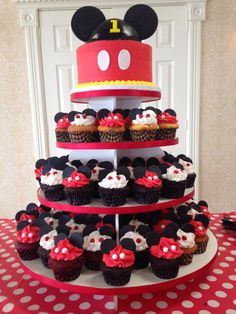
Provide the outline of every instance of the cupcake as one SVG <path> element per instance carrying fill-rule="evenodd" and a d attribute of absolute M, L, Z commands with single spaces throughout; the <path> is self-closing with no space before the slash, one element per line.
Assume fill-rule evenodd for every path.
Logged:
<path fill-rule="evenodd" d="M 163 183 L 162 192 L 162 196 L 167 198 L 171 198 L 175 199 L 183 197 L 184 195 L 185 190 L 187 181 L 187 174 L 186 172 L 181 165 L 177 163 L 173 163 L 173 165 L 169 166 L 165 165 L 161 165 L 161 169 L 163 173 L 162 176 L 162 185 Z"/>
<path fill-rule="evenodd" d="M 59 219 L 59 223 L 63 222 L 63 217 L 66 217 L 66 222 L 64 219 L 65 227 L 66 225 L 69 229 L 69 233 L 82 233 L 87 224 L 87 219 L 85 214 L 77 214 L 72 217 L 74 218 L 72 218 L 68 215 L 64 215 Z"/>
<path fill-rule="evenodd" d="M 165 139 L 167 140 L 174 139 L 176 135 L 176 131 L 178 128 L 179 127 L 178 122 L 175 111 L 172 109 L 166 109 L 165 111 L 157 115 L 157 120 L 159 127 L 159 128 L 156 133 L 156 139 L 160 140 Z"/>
<path fill-rule="evenodd" d="M 149 263 L 149 249 L 146 240 L 146 234 L 152 230 L 147 226 L 143 225 L 141 225 L 134 230 L 134 228 L 130 225 L 125 225 L 127 226 L 123 226 L 120 230 L 120 242 L 124 239 L 132 239 L 134 242 L 136 247 L 135 252 L 135 261 L 134 268 L 137 269 L 142 269 L 147 267 Z"/>
<path fill-rule="evenodd" d="M 177 224 L 179 223 L 179 219 L 177 215 L 176 214 L 172 212 L 167 212 L 169 213 L 162 213 L 161 217 L 155 223 L 155 216 L 153 216 L 153 218 L 152 222 L 154 222 L 154 224 L 152 224 L 152 229 L 157 232 L 161 234 L 166 228 L 169 224 L 175 223 Z"/>
<path fill-rule="evenodd" d="M 180 261 L 180 265 L 187 265 L 191 263 L 192 261 L 193 255 L 197 249 L 198 248 L 195 242 L 195 232 L 194 228 L 192 224 L 183 224 L 177 231 L 177 239 L 181 249 L 183 250 L 183 254 L 181 257 Z"/>
<path fill-rule="evenodd" d="M 135 180 L 133 185 L 133 189 L 134 197 L 136 202 L 142 204 L 150 204 L 157 203 L 159 199 L 160 193 L 161 195 L 162 182 L 159 176 L 161 176 L 161 172 L 159 168 L 156 166 L 152 166 L 147 169 L 144 167 L 138 167 L 134 168 L 134 174 Z"/>
<path fill-rule="evenodd" d="M 88 110 L 82 112 L 72 111 L 67 115 L 71 125 L 68 128 L 69 138 L 70 136 L 70 141 L 74 143 L 78 143 L 94 142 L 98 141 L 97 131 L 96 120 L 96 113 L 95 111 L 91 109 L 86 109 Z"/>
<path fill-rule="evenodd" d="M 194 186 L 194 184 L 196 177 L 196 172 L 194 167 L 193 164 L 192 160 L 186 156 L 182 154 L 178 156 L 177 155 L 178 160 L 178 164 L 179 162 L 183 167 L 184 169 L 187 173 L 187 183 L 186 188 L 190 188 Z"/>
<path fill-rule="evenodd" d="M 130 175 L 127 186 L 129 187 L 128 197 L 133 197 L 133 191 L 132 187 L 135 179 L 133 171 L 134 167 L 132 166 L 132 162 L 130 158 L 126 157 L 122 157 L 119 161 L 118 166 L 121 167 L 121 166 L 123 167 L 127 167 L 130 173 Z"/>
<path fill-rule="evenodd" d="M 48 265 L 49 255 L 50 253 L 52 248 L 54 247 L 54 240 L 57 235 L 57 230 L 46 224 L 42 224 L 39 232 L 40 240 L 38 250 L 38 254 L 40 258 L 42 263 L 46 268 L 50 268 L 49 263 Z"/>
<path fill-rule="evenodd" d="M 30 260 L 37 259 L 39 256 L 37 251 L 39 246 L 39 238 L 40 240 L 39 233 L 39 227 L 35 225 L 35 222 L 31 224 L 27 221 L 20 221 L 17 225 L 17 236 L 16 234 L 17 240 L 15 244 L 15 245 L 17 252 L 22 260 Z"/>
<path fill-rule="evenodd" d="M 44 213 L 39 214 L 38 218 L 40 221 L 45 223 L 54 229 L 56 229 L 58 227 L 59 223 L 59 218 L 56 213 L 52 214 L 48 212 L 44 212 Z M 59 212 L 60 215 L 62 215 L 62 212 Z"/>
<path fill-rule="evenodd" d="M 64 185 L 64 191 L 68 202 L 72 205 L 83 205 L 88 204 L 91 202 L 92 196 L 92 190 L 90 182 L 91 171 L 89 167 L 87 166 L 81 166 L 76 170 L 71 167 L 67 167 L 63 172 L 63 180 L 62 184 Z"/>
<path fill-rule="evenodd" d="M 104 279 L 107 284 L 113 286 L 122 286 L 127 284 L 130 280 L 132 270 L 134 266 L 135 258 L 135 245 L 133 240 L 129 239 L 123 239 L 118 245 L 113 239 L 105 239 L 101 244 L 101 251 L 103 255 L 102 257 L 101 268 Z"/>
<path fill-rule="evenodd" d="M 99 123 L 98 128 L 100 140 L 102 142 L 120 142 L 124 141 L 125 125 L 125 120 L 121 113 L 113 113 L 106 109 L 101 109 L 98 113 Z"/>
<path fill-rule="evenodd" d="M 75 233 L 71 234 L 68 238 L 64 233 L 59 233 L 56 237 L 54 241 L 54 246 L 51 250 L 49 257 L 49 265 L 52 269 L 55 277 L 57 280 L 65 282 L 66 281 L 71 281 L 77 279 L 80 275 L 81 269 L 84 261 L 82 245 L 83 245 L 83 239 L 80 233 Z"/>
<path fill-rule="evenodd" d="M 102 201 L 106 206 L 114 207 L 123 205 L 126 203 L 126 199 L 128 194 L 128 189 L 127 185 L 130 174 L 129 170 L 125 167 L 120 167 L 115 171 L 110 172 L 109 170 L 105 169 L 99 172 L 99 188 L 98 190 Z"/>
<path fill-rule="evenodd" d="M 55 134 L 56 132 L 56 138 L 57 142 L 70 142 L 70 140 L 68 132 L 68 127 L 70 126 L 70 122 L 68 119 L 68 114 L 66 113 L 60 112 L 55 115 L 54 120 L 56 123 Z"/>
<path fill-rule="evenodd" d="M 106 239 L 112 239 L 113 234 L 113 230 L 111 227 L 107 226 L 103 226 L 100 228 L 96 228 L 96 226 L 92 225 L 87 225 L 83 231 L 83 237 L 84 241 L 83 245 L 85 261 L 85 264 L 88 269 L 98 271 L 96 270 L 100 270 L 100 264 L 102 260 L 101 245 L 102 242 Z"/>
<path fill-rule="evenodd" d="M 36 220 L 39 215 L 38 206 L 34 203 L 30 203 L 26 206 L 26 210 L 21 210 L 17 212 L 15 216 L 15 221 L 16 219 L 17 223 L 21 221 L 27 221 L 31 224 L 32 223 Z"/>
<path fill-rule="evenodd" d="M 134 109 L 130 110 L 129 116 L 132 121 L 132 123 L 129 128 L 132 141 L 139 142 L 155 140 L 156 137 L 156 133 L 159 127 L 158 127 L 156 115 L 155 111 L 150 109 L 149 110 L 137 109 Z"/>
<path fill-rule="evenodd" d="M 180 257 L 182 256 L 183 252 L 177 240 L 177 236 L 175 228 L 166 228 L 160 237 L 160 235 L 158 232 L 153 231 L 147 234 L 147 242 L 150 248 L 150 252 L 149 256 L 152 272 L 158 277 L 164 279 L 168 279 L 175 278 L 178 274 L 180 263 Z"/>
<path fill-rule="evenodd" d="M 205 252 L 206 250 L 209 239 L 208 235 L 207 234 L 207 230 L 209 223 L 209 219 L 206 215 L 202 214 L 197 214 L 199 215 L 196 215 L 195 219 L 190 221 L 191 224 L 193 225 L 196 237 L 195 236 L 195 241 L 198 247 L 194 254 L 201 254 Z"/>
<path fill-rule="evenodd" d="M 64 187 L 62 183 L 63 179 L 62 175 L 65 167 L 65 162 L 56 157 L 55 157 L 48 159 L 48 163 L 44 165 L 43 165 L 41 178 L 40 182 L 40 186 L 42 190 L 44 193 L 45 198 L 50 201 L 58 201 L 66 199 L 66 197 L 64 191 Z"/>

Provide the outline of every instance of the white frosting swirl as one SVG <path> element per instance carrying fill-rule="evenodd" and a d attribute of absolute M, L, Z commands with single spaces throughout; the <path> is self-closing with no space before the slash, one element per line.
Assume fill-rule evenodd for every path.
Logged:
<path fill-rule="evenodd" d="M 105 240 L 106 239 L 111 239 L 111 237 L 107 235 L 101 235 L 99 231 L 100 230 L 98 230 L 91 232 L 89 235 L 84 237 L 84 239 L 83 248 L 88 251 L 94 251 L 92 252 L 99 251 L 100 251 L 100 248 L 102 241 L 98 241 L 101 239 Z"/>
<path fill-rule="evenodd" d="M 172 165 L 172 166 L 167 169 L 167 173 L 162 175 L 163 178 L 168 180 L 170 181 L 174 181 L 178 182 L 186 180 L 187 176 L 187 172 L 184 170 L 179 169 Z"/>
<path fill-rule="evenodd" d="M 98 176 L 100 171 L 104 169 L 105 168 L 100 168 L 99 166 L 95 166 L 92 170 L 91 173 L 92 171 L 92 176 L 91 174 L 90 180 L 94 182 L 97 181 L 98 181 Z"/>
<path fill-rule="evenodd" d="M 76 116 L 75 114 L 74 121 L 71 122 L 71 125 L 76 125 L 80 126 L 89 125 L 94 125 L 96 120 L 95 117 L 91 116 L 92 115 L 77 114 Z"/>
<path fill-rule="evenodd" d="M 181 239 L 178 239 L 178 243 L 179 243 L 181 248 L 190 248 L 194 247 L 195 243 L 195 234 L 190 232 L 187 233 L 180 229 L 178 229 L 177 234 L 177 236 Z"/>
<path fill-rule="evenodd" d="M 58 227 L 58 219 L 56 219 L 52 217 L 46 217 L 45 216 L 44 221 L 54 229 Z"/>
<path fill-rule="evenodd" d="M 126 186 L 128 181 L 125 176 L 121 174 L 119 175 L 118 176 L 116 171 L 112 171 L 114 172 L 110 172 L 102 181 L 98 183 L 101 187 L 109 189 L 116 188 L 122 188 Z"/>
<path fill-rule="evenodd" d="M 195 174 L 195 172 L 196 172 L 194 167 L 192 163 L 185 161 L 181 159 L 180 158 L 178 162 L 182 165 L 184 169 L 187 173 L 188 174 Z"/>
<path fill-rule="evenodd" d="M 54 245 L 54 237 L 57 236 L 57 231 L 55 230 L 53 230 L 48 233 L 43 235 L 40 239 L 39 245 L 46 250 L 51 250 Z"/>
<path fill-rule="evenodd" d="M 63 171 L 52 168 L 47 174 L 48 175 L 42 175 L 41 178 L 41 183 L 44 184 L 51 186 L 58 185 L 58 184 L 62 184 L 63 178 L 63 176 L 62 178 Z"/>
<path fill-rule="evenodd" d="M 154 111 L 150 110 L 146 110 L 141 113 L 143 114 L 137 114 L 135 120 L 132 120 L 132 124 L 139 125 L 145 125 L 143 124 L 149 125 L 153 124 L 157 125 L 157 121 L 156 114 Z"/>
<path fill-rule="evenodd" d="M 120 241 L 125 238 L 133 239 L 133 240 L 135 243 L 136 247 L 136 251 L 141 251 L 145 250 L 148 246 L 146 240 L 143 236 L 136 232 L 128 231 L 130 232 L 128 232 L 122 237 L 121 237 Z"/>
<path fill-rule="evenodd" d="M 73 233 L 77 232 L 82 233 L 86 225 L 84 224 L 80 224 L 74 223 L 76 222 L 72 219 L 70 220 L 66 223 L 66 227 L 67 225 L 70 229 L 70 234 Z"/>

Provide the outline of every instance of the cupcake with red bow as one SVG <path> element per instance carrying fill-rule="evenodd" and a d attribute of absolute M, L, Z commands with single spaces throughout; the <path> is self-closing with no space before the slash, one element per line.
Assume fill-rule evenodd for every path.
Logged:
<path fill-rule="evenodd" d="M 140 142 L 146 141 L 155 140 L 156 136 L 156 133 L 158 129 L 157 118 L 154 107 L 153 110 L 149 109 L 148 110 L 138 109 L 134 109 L 130 110 L 129 115 L 130 118 L 132 122 L 129 129 L 130 131 L 131 138 L 133 141 Z"/>
<path fill-rule="evenodd" d="M 66 281 L 70 281 L 74 280 L 80 276 L 82 266 L 84 262 L 84 258 L 83 253 L 84 251 L 82 247 L 83 245 L 83 239 L 80 233 L 74 233 L 67 237 L 66 234 L 60 233 L 56 237 L 54 241 L 54 246 L 51 250 L 49 257 L 49 265 L 52 269 L 55 277 L 57 280 L 65 282 Z"/>
<path fill-rule="evenodd" d="M 89 167 L 87 166 L 81 166 L 76 170 L 71 167 L 67 167 L 63 172 L 63 180 L 62 184 L 64 185 L 64 190 L 66 197 L 68 201 L 71 205 L 82 205 L 87 204 L 91 202 L 92 194 L 92 190 L 90 182 L 91 171 Z"/>
<path fill-rule="evenodd" d="M 180 264 L 180 259 L 183 253 L 182 249 L 181 249 L 177 239 L 176 229 L 171 227 L 167 226 L 161 236 L 158 232 L 153 231 L 147 234 L 147 242 L 150 248 L 150 253 L 149 257 L 152 271 L 158 277 L 164 279 L 169 279 L 174 278 L 178 275 Z"/>
<path fill-rule="evenodd" d="M 209 219 L 206 215 L 202 214 L 199 214 L 195 216 L 194 220 L 192 220 L 189 222 L 193 225 L 195 233 L 195 241 L 198 247 L 194 254 L 201 254 L 205 252 L 206 250 L 209 239 L 208 235 L 207 234 L 207 230 L 209 223 Z"/>
<path fill-rule="evenodd" d="M 178 162 L 179 163 L 183 166 L 184 169 L 187 173 L 187 183 L 186 188 L 189 188 L 194 186 L 194 184 L 196 177 L 196 172 L 191 159 L 183 154 L 177 156 Z"/>
<path fill-rule="evenodd" d="M 134 197 L 136 202 L 142 204 L 150 204 L 157 203 L 159 199 L 161 192 L 162 185 L 162 181 L 159 177 L 161 176 L 161 172 L 159 168 L 159 167 L 153 165 L 148 168 L 139 166 L 133 169 L 135 180 L 133 186 Z"/>
<path fill-rule="evenodd" d="M 96 142 L 98 141 L 98 137 L 96 121 L 96 113 L 94 110 L 90 109 L 86 109 L 82 112 L 72 111 L 68 114 L 68 118 L 70 122 L 70 126 L 68 127 L 68 131 L 70 139 L 70 141 L 75 143 Z"/>
<path fill-rule="evenodd" d="M 196 243 L 195 240 L 195 231 L 193 225 L 189 223 L 187 223 L 178 228 L 177 233 L 177 239 L 180 246 L 183 251 L 183 254 L 181 258 L 180 263 L 182 265 L 187 265 L 191 263 L 192 261 L 193 255 L 197 249 L 198 248 Z"/>
<path fill-rule="evenodd" d="M 112 228 L 107 225 L 105 227 L 105 225 L 99 228 L 93 225 L 87 225 L 83 231 L 83 238 L 84 242 L 83 244 L 85 260 L 85 264 L 88 269 L 98 271 L 96 270 L 100 270 L 100 264 L 102 260 L 101 245 L 102 242 L 106 239 L 112 239 L 114 233 Z"/>
<path fill-rule="evenodd" d="M 99 134 L 101 143 L 102 142 L 120 142 L 124 141 L 124 137 L 125 129 L 126 122 L 122 114 L 117 112 L 117 113 L 110 112 L 109 110 L 105 109 L 100 109 L 98 113 L 99 122 L 98 129 Z"/>
<path fill-rule="evenodd" d="M 68 119 L 68 114 L 66 113 L 60 112 L 55 115 L 54 120 L 56 123 L 55 134 L 56 132 L 56 138 L 57 142 L 70 142 L 70 140 L 68 132 L 68 127 L 70 126 L 70 122 Z"/>
<path fill-rule="evenodd" d="M 167 109 L 163 112 L 158 114 L 157 119 L 157 123 L 158 121 L 159 128 L 156 133 L 156 139 L 160 140 L 163 139 L 168 139 L 166 140 L 174 139 L 176 135 L 176 132 L 179 127 L 177 118 L 176 117 L 176 112 L 172 109 Z"/>
<path fill-rule="evenodd" d="M 30 223 L 26 220 L 21 220 L 23 221 L 18 222 L 17 227 L 17 236 L 16 234 L 17 240 L 15 246 L 20 258 L 23 260 L 31 260 L 36 259 L 40 256 L 38 255 L 39 239 L 40 241 L 39 232 L 40 228 L 33 222 L 32 224 Z"/>
<path fill-rule="evenodd" d="M 113 239 L 105 239 L 101 244 L 101 251 L 103 255 L 101 264 L 101 268 L 105 282 L 109 285 L 114 286 L 122 286 L 127 284 L 130 280 L 132 270 L 134 266 L 135 260 L 135 242 L 131 239 L 123 239 L 118 245 Z"/>

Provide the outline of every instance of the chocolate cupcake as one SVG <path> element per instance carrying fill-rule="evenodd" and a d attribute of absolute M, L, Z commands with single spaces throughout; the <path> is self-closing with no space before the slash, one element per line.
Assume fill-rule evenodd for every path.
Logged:
<path fill-rule="evenodd" d="M 114 286 L 122 286 L 127 284 L 130 280 L 132 270 L 134 266 L 135 258 L 135 245 L 133 240 L 129 239 L 123 239 L 118 245 L 113 239 L 105 239 L 101 244 L 101 251 L 103 255 L 101 264 L 101 268 L 105 282 L 109 285 Z"/>
<path fill-rule="evenodd" d="M 57 142 L 70 142 L 70 140 L 68 130 L 69 125 L 70 127 L 70 122 L 68 119 L 68 114 L 66 113 L 60 112 L 55 115 L 54 120 L 56 123 L 55 134 L 56 132 L 56 138 Z"/>
<path fill-rule="evenodd" d="M 177 156 L 178 160 L 178 162 L 182 165 L 184 169 L 187 173 L 187 181 L 186 188 L 190 188 L 194 186 L 194 184 L 196 177 L 196 172 L 194 167 L 193 164 L 192 160 L 188 157 L 182 154 Z"/>

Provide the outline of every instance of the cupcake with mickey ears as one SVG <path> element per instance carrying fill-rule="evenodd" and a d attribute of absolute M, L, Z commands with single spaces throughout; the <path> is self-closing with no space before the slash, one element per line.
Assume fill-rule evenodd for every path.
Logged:
<path fill-rule="evenodd" d="M 194 186 L 194 184 L 196 177 L 196 172 L 191 159 L 183 154 L 181 154 L 177 156 L 178 162 L 179 163 L 183 166 L 184 169 L 187 173 L 187 183 L 186 188 L 190 188 Z"/>
<path fill-rule="evenodd" d="M 177 215 L 173 212 L 169 211 L 171 212 L 166 213 L 162 213 L 160 218 L 155 223 L 155 216 L 153 216 L 153 220 L 154 224 L 152 224 L 152 229 L 157 232 L 161 234 L 169 224 L 176 223 L 174 224 L 179 224 L 179 219 Z"/>
<path fill-rule="evenodd" d="M 99 214 L 100 215 L 95 214 L 91 214 L 86 216 L 87 224 L 93 225 L 98 229 L 99 229 L 104 226 L 107 226 L 112 229 L 114 236 L 115 234 L 115 215 L 109 214 L 105 215 Z"/>
<path fill-rule="evenodd" d="M 157 203 L 159 199 L 161 192 L 162 184 L 162 180 L 158 177 L 161 177 L 161 172 L 159 168 L 159 167 L 153 165 L 148 168 L 139 166 L 139 167 L 134 168 L 134 174 L 135 180 L 133 186 L 134 197 L 136 202 L 142 204 L 150 204 Z"/>
<path fill-rule="evenodd" d="M 162 182 L 163 186 L 162 191 L 162 196 L 167 198 L 171 198 L 175 199 L 183 197 L 184 195 L 185 190 L 187 182 L 187 173 L 183 168 L 183 166 L 178 163 L 174 163 L 170 166 L 169 166 L 165 164 L 161 164 L 160 167 L 162 171 Z"/>
<path fill-rule="evenodd" d="M 168 140 L 173 139 L 176 137 L 176 132 L 179 127 L 177 118 L 176 117 L 176 112 L 172 109 L 167 109 L 163 112 L 158 114 L 157 118 L 158 126 L 159 124 L 159 129 L 156 134 L 156 139 L 160 140 L 164 139 Z"/>
<path fill-rule="evenodd" d="M 129 116 L 132 122 L 132 123 L 129 128 L 132 141 L 139 142 L 155 140 L 156 136 L 156 133 L 159 127 L 158 127 L 156 115 L 154 107 L 153 110 L 134 109 L 130 110 Z"/>
<path fill-rule="evenodd" d="M 68 127 L 70 126 L 70 122 L 68 119 L 68 115 L 67 113 L 59 112 L 55 115 L 54 120 L 56 123 L 55 134 L 56 132 L 56 138 L 57 142 L 70 142 L 70 140 L 68 132 Z"/>
<path fill-rule="evenodd" d="M 93 191 L 93 196 L 97 198 L 100 198 L 100 196 L 98 192 L 98 176 L 100 171 L 106 169 L 113 171 L 112 170 L 114 169 L 113 164 L 109 161 L 98 162 L 96 159 L 92 159 L 87 162 L 87 166 L 91 169 L 91 177 L 90 177 L 92 189 Z"/>
<path fill-rule="evenodd" d="M 59 219 L 59 225 L 64 225 L 68 228 L 69 234 L 74 233 L 78 233 L 78 232 L 82 234 L 83 231 L 87 224 L 87 218 L 85 214 L 78 214 L 73 216 L 73 218 L 70 217 L 69 214 L 63 214 Z"/>
<path fill-rule="evenodd" d="M 40 214 L 39 213 L 38 219 L 43 222 L 44 222 L 48 225 L 52 227 L 54 229 L 56 229 L 58 227 L 59 223 L 59 218 L 62 214 L 63 216 L 62 212 L 60 212 L 52 214 L 48 212 L 44 212 Z"/>
<path fill-rule="evenodd" d="M 101 268 L 105 282 L 109 285 L 114 286 L 122 286 L 127 284 L 130 280 L 132 269 L 134 268 L 135 258 L 135 244 L 133 239 L 124 239 L 117 244 L 114 240 L 110 239 L 104 240 L 101 244 L 101 251 L 103 255 L 101 264 Z"/>
<path fill-rule="evenodd" d="M 68 128 L 69 137 L 71 142 L 76 143 L 97 142 L 98 140 L 97 128 L 96 121 L 96 113 L 94 110 L 90 109 L 86 109 L 82 112 L 72 111 L 67 115 L 71 125 Z"/>
<path fill-rule="evenodd" d="M 26 207 L 26 209 L 25 210 L 21 210 L 17 212 L 15 216 L 15 221 L 16 219 L 17 223 L 21 221 L 27 221 L 31 224 L 36 220 L 39 215 L 38 206 L 34 203 L 29 203 Z"/>
<path fill-rule="evenodd" d="M 57 157 L 52 157 L 48 159 L 48 163 L 43 165 L 41 178 L 40 182 L 40 186 L 42 190 L 44 193 L 46 199 L 50 201 L 58 201 L 66 199 L 66 197 L 64 191 L 64 187 L 62 183 L 63 179 L 62 175 L 63 171 L 66 166 L 63 160 L 61 160 Z"/>
<path fill-rule="evenodd" d="M 17 223 L 17 240 L 15 244 L 16 249 L 19 256 L 22 260 L 33 260 L 38 258 L 39 257 L 38 252 L 39 242 L 40 238 L 39 233 L 40 228 L 36 225 L 35 220 L 32 224 L 27 221 L 28 220 L 24 220 Z"/>
<path fill-rule="evenodd" d="M 99 189 L 98 189 L 101 199 L 104 204 L 104 205 L 112 207 L 121 206 L 125 204 L 129 189 L 127 185 L 130 175 L 130 174 L 129 170 L 125 167 L 117 167 L 119 168 L 115 171 L 111 171 L 107 169 L 100 171 L 99 176 Z"/>
<path fill-rule="evenodd" d="M 147 235 L 151 230 L 148 226 L 142 225 L 138 226 L 135 230 L 131 225 L 125 225 L 127 226 L 123 226 L 120 230 L 120 242 L 124 239 L 132 239 L 134 242 L 136 246 L 135 253 L 135 261 L 134 268 L 137 269 L 142 269 L 147 267 L 149 263 L 149 248 L 146 241 L 146 237 Z"/>
<path fill-rule="evenodd" d="M 209 223 L 209 219 L 206 215 L 202 214 L 199 214 L 195 216 L 194 220 L 192 220 L 189 222 L 193 225 L 196 237 L 195 236 L 195 241 L 198 247 L 194 254 L 201 254 L 205 252 L 206 250 L 209 239 L 208 235 L 207 234 L 207 230 Z"/>
<path fill-rule="evenodd" d="M 83 253 L 84 251 L 82 247 L 83 245 L 83 239 L 80 233 L 74 233 L 68 236 L 63 233 L 59 233 L 56 237 L 54 241 L 54 246 L 51 250 L 49 257 L 49 265 L 52 269 L 56 279 L 63 282 L 70 281 L 77 279 L 80 275 L 82 266 L 84 262 L 84 258 Z"/>
<path fill-rule="evenodd" d="M 91 171 L 89 167 L 87 166 L 81 166 L 76 170 L 71 167 L 67 167 L 63 172 L 63 180 L 62 184 L 64 185 L 64 190 L 66 197 L 68 201 L 71 205 L 83 205 L 88 204 L 91 202 L 92 196 L 92 191 L 90 178 L 91 176 Z"/>
<path fill-rule="evenodd" d="M 102 142 L 122 142 L 124 141 L 124 137 L 125 129 L 126 122 L 122 114 L 118 112 L 116 113 L 110 112 L 110 111 L 106 109 L 102 109 L 98 111 L 98 113 L 99 123 L 98 128 L 100 140 Z"/>
<path fill-rule="evenodd" d="M 176 158 L 174 155 L 170 154 L 165 151 L 164 153 L 166 154 L 161 158 L 160 163 L 161 164 L 168 164 L 166 165 L 171 166 L 173 163 L 178 162 L 177 156 Z"/>
<path fill-rule="evenodd" d="M 102 242 L 106 239 L 112 239 L 114 232 L 112 228 L 108 226 L 103 226 L 100 228 L 95 227 L 97 226 L 91 225 L 87 225 L 83 231 L 83 238 L 84 242 L 83 245 L 85 260 L 85 264 L 88 269 L 97 271 L 100 270 L 100 264 L 102 260 L 101 245 Z"/>
<path fill-rule="evenodd" d="M 189 223 L 187 223 L 178 228 L 177 233 L 177 239 L 180 246 L 183 251 L 183 255 L 181 256 L 180 263 L 182 265 L 187 265 L 191 263 L 192 261 L 193 255 L 197 249 L 198 248 L 195 242 L 195 231 L 193 225 Z"/>
<path fill-rule="evenodd" d="M 178 275 L 180 264 L 180 259 L 183 253 L 177 240 L 176 228 L 167 226 L 161 236 L 158 232 L 153 231 L 147 234 L 147 242 L 150 248 L 150 252 L 149 257 L 150 262 L 152 271 L 157 277 L 164 279 L 169 279 L 174 278 Z"/>

